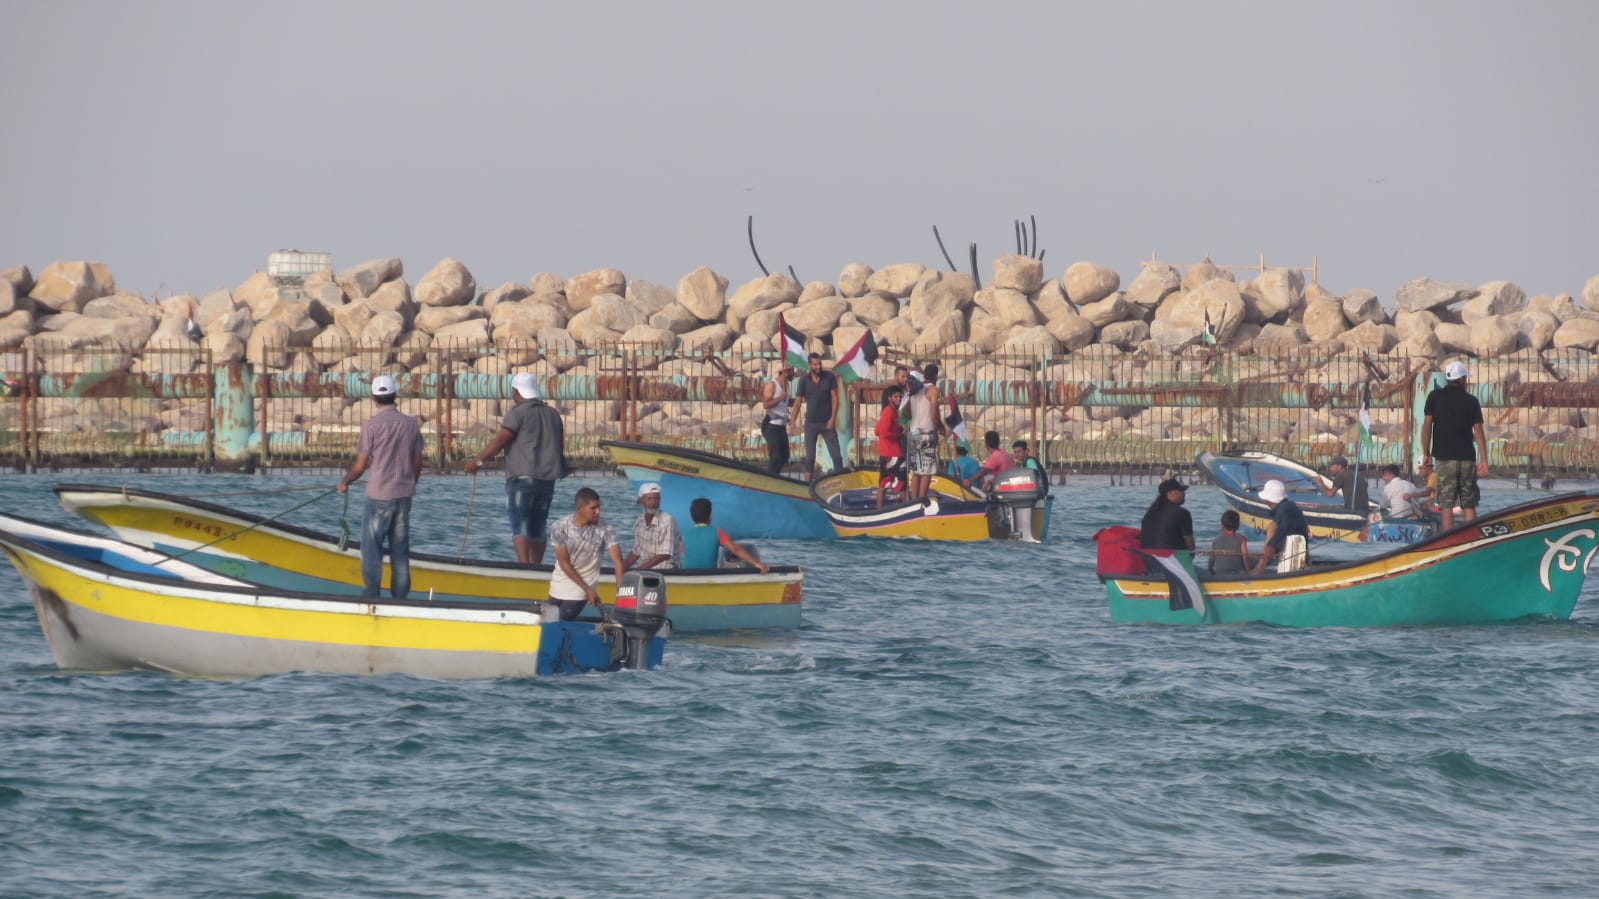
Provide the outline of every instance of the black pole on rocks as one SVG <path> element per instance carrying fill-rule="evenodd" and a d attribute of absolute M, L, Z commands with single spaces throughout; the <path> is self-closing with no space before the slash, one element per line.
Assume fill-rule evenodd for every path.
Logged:
<path fill-rule="evenodd" d="M 796 284 L 802 284 L 799 278 L 792 265 L 787 266 L 788 271 Z"/>
<path fill-rule="evenodd" d="M 938 227 L 935 224 L 932 229 L 940 250 L 944 257 L 952 272 L 957 270 L 958 268 L 952 260 L 946 249 L 939 233 Z"/>
<path fill-rule="evenodd" d="M 981 290 L 982 288 L 977 259 L 977 244 L 972 242 L 969 246 L 969 252 L 971 271 L 974 281 L 975 289 Z"/>
<path fill-rule="evenodd" d="M 747 222 L 747 228 L 750 247 L 759 268 L 762 270 L 763 274 L 769 276 L 770 273 L 760 258 L 756 247 L 753 232 L 753 215 L 749 215 Z"/>

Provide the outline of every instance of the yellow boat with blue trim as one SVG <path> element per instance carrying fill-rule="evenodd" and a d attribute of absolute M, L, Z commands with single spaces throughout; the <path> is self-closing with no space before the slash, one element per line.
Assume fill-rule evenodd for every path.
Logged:
<path fill-rule="evenodd" d="M 113 540 L 11 516 L 0 516 L 0 545 L 25 583 L 52 654 L 61 669 L 88 671 L 156 670 L 195 676 L 246 677 L 302 671 L 342 674 L 405 674 L 444 679 L 518 677 L 660 666 L 665 637 L 637 634 L 617 622 L 560 622 L 556 610 L 533 602 L 445 600 L 364 600 L 354 596 L 278 591 L 226 577 L 179 560 Z"/>
<path fill-rule="evenodd" d="M 812 485 L 812 496 L 828 516 L 839 537 L 881 537 L 973 542 L 1010 537 L 1042 539 L 1046 533 L 1053 498 L 1039 496 L 1037 491 L 1021 500 L 1030 530 L 1012 526 L 1013 514 L 1002 500 L 986 498 L 944 475 L 934 475 L 926 498 L 918 501 L 897 496 L 886 500 L 880 509 L 877 504 L 878 471 L 859 467 L 818 478 Z M 1029 485 L 1036 483 L 1030 473 L 1026 478 Z"/>
<path fill-rule="evenodd" d="M 149 490 L 82 484 L 57 484 L 54 489 L 63 508 L 106 527 L 123 540 L 172 555 L 232 578 L 280 589 L 326 593 L 359 593 L 362 585 L 359 542 L 352 539 L 344 549 L 333 536 L 202 501 Z M 767 575 L 748 568 L 668 571 L 675 633 L 768 628 L 794 628 L 800 625 L 803 593 L 803 570 L 796 566 L 771 565 Z M 458 559 L 413 551 L 410 556 L 413 596 L 438 600 L 471 599 L 540 600 L 547 598 L 552 565 L 526 566 L 510 561 Z M 614 576 L 608 573 L 601 580 L 601 599 L 608 603 L 614 599 Z"/>

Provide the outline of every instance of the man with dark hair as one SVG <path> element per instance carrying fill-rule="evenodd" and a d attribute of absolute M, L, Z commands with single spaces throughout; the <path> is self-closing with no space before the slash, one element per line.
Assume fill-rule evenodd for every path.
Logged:
<path fill-rule="evenodd" d="M 938 413 L 939 392 L 936 386 L 939 369 L 937 363 L 928 363 L 920 374 L 911 371 L 906 396 L 902 401 L 910 412 L 910 433 L 907 448 L 908 465 L 911 475 L 911 499 L 926 498 L 933 476 L 937 473 L 937 447 L 939 432 L 943 425 Z"/>
<path fill-rule="evenodd" d="M 1382 513 L 1384 517 L 1392 519 L 1413 519 L 1421 517 L 1412 500 L 1428 495 L 1426 491 L 1421 491 L 1410 481 L 1403 478 L 1398 465 L 1386 464 L 1379 469 L 1379 477 L 1383 485 L 1381 493 Z"/>
<path fill-rule="evenodd" d="M 469 473 L 475 473 L 480 466 L 504 450 L 508 515 L 515 553 L 519 562 L 529 565 L 541 564 L 546 547 L 546 529 L 556 481 L 567 475 L 564 451 L 564 426 L 559 412 L 544 402 L 539 393 L 537 379 L 524 371 L 512 380 L 513 407 L 504 418 L 496 435 L 476 458 L 468 460 L 463 468 Z"/>
<path fill-rule="evenodd" d="M 817 438 L 821 437 L 825 442 L 835 471 L 843 470 L 843 460 L 836 428 L 837 415 L 840 405 L 840 392 L 837 376 L 832 372 L 824 370 L 821 354 L 812 352 L 808 358 L 810 372 L 796 384 L 792 414 L 797 416 L 801 405 L 805 408 L 804 426 L 805 474 L 807 481 L 814 477 Z"/>
<path fill-rule="evenodd" d="M 397 384 L 391 375 L 379 375 L 372 380 L 371 394 L 380 411 L 361 426 L 355 462 L 336 488 L 343 493 L 370 468 L 372 475 L 367 481 L 361 544 L 363 599 L 381 596 L 382 562 L 386 545 L 391 567 L 390 592 L 395 599 L 405 599 L 412 583 L 409 568 L 409 516 L 422 464 L 423 441 L 418 420 L 399 411 L 396 406 Z"/>
<path fill-rule="evenodd" d="M 619 586 L 625 568 L 620 545 L 613 527 L 601 522 L 600 496 L 592 488 L 582 487 L 575 494 L 575 512 L 557 521 L 550 531 L 550 541 L 555 547 L 556 565 L 551 577 L 549 592 L 550 601 L 558 607 L 562 621 L 576 620 L 586 603 L 600 608 L 601 602 L 597 587 L 601 571 L 601 555 L 609 553 Z"/>
<path fill-rule="evenodd" d="M 1365 513 L 1370 505 L 1366 481 L 1350 468 L 1347 458 L 1339 454 L 1330 459 L 1328 465 L 1328 479 L 1330 483 L 1321 489 L 1326 496 L 1334 496 L 1342 492 L 1345 508 Z"/>
<path fill-rule="evenodd" d="M 709 569 L 718 567 L 719 550 L 723 549 L 765 574 L 769 572 L 769 566 L 735 542 L 723 530 L 711 526 L 712 503 L 709 499 L 701 497 L 691 501 L 690 514 L 694 526 L 683 533 L 684 552 L 683 565 L 684 569 Z"/>
<path fill-rule="evenodd" d="M 1432 390 L 1425 401 L 1422 434 L 1423 465 L 1437 458 L 1437 482 L 1436 501 L 1440 510 L 1442 530 L 1454 527 L 1454 507 L 1460 506 L 1465 521 L 1474 521 L 1480 497 L 1478 478 L 1488 475 L 1487 449 L 1480 403 L 1467 389 L 1468 369 L 1459 360 L 1449 363 L 1445 370 L 1446 385 Z"/>
<path fill-rule="evenodd" d="M 1147 510 L 1142 521 L 1140 545 L 1147 549 L 1185 550 L 1192 551 L 1196 547 L 1191 514 L 1183 506 L 1185 499 L 1187 487 L 1175 478 L 1169 478 L 1161 482 L 1157 489 L 1157 497 Z"/>
<path fill-rule="evenodd" d="M 768 471 L 779 476 L 788 463 L 790 452 L 789 424 L 790 420 L 790 385 L 795 374 L 794 368 L 785 360 L 779 362 L 773 378 L 762 385 L 761 403 L 764 411 L 761 422 L 761 432 L 768 449 Z"/>

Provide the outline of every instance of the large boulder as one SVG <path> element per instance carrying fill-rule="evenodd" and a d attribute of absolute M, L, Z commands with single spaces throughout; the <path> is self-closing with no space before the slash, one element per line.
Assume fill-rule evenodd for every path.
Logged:
<path fill-rule="evenodd" d="M 997 287 L 993 289 L 991 314 L 1008 326 L 1030 327 L 1039 324 L 1042 320 L 1036 308 L 1023 292 L 1011 288 Z"/>
<path fill-rule="evenodd" d="M 1508 354 L 1516 350 L 1519 339 L 1519 332 L 1513 320 L 1503 315 L 1490 315 L 1477 319 L 1466 327 L 1470 328 L 1472 352 L 1480 358 L 1490 358 Z"/>
<path fill-rule="evenodd" d="M 1230 281 L 1237 281 L 1230 271 L 1217 266 L 1207 258 L 1193 266 L 1184 274 L 1181 285 L 1182 289 L 1186 291 L 1191 291 L 1208 281 L 1220 279 Z"/>
<path fill-rule="evenodd" d="M 684 353 L 720 352 L 731 346 L 738 335 L 727 325 L 722 323 L 714 323 L 678 336 L 679 344 Z"/>
<path fill-rule="evenodd" d="M 1584 307 L 1589 310 L 1599 312 L 1599 274 L 1595 274 L 1586 281 L 1581 292 L 1581 296 Z"/>
<path fill-rule="evenodd" d="M 1117 291 L 1120 285 L 1120 275 L 1113 270 L 1092 262 L 1080 261 L 1069 265 L 1060 279 L 1067 298 L 1072 304 L 1079 307 L 1104 300 Z"/>
<path fill-rule="evenodd" d="M 1013 290 L 1025 294 L 1031 294 L 1038 290 L 1043 282 L 1043 264 L 1041 260 L 1019 254 L 1006 254 L 997 258 L 994 263 L 994 275 L 992 285 L 996 288 Z"/>
<path fill-rule="evenodd" d="M 90 300 L 82 309 L 81 314 L 86 317 L 97 318 L 120 318 L 128 316 L 141 316 L 159 320 L 162 316 L 162 308 L 150 303 L 140 296 L 118 293 Z"/>
<path fill-rule="evenodd" d="M 1272 357 L 1284 357 L 1297 348 L 1310 342 L 1309 337 L 1300 325 L 1268 323 L 1260 327 L 1260 332 L 1254 339 L 1253 347 L 1256 354 Z"/>
<path fill-rule="evenodd" d="M 414 322 L 415 329 L 431 334 L 436 334 L 442 329 L 471 319 L 484 317 L 482 308 L 477 306 L 439 305 L 425 305 L 417 312 Z M 405 319 L 397 313 L 393 313 L 400 321 L 404 330 Z"/>
<path fill-rule="evenodd" d="M 280 321 L 257 323 L 246 343 L 246 361 L 273 369 L 282 370 L 288 366 L 291 356 L 289 346 L 291 335 L 288 325 Z"/>
<path fill-rule="evenodd" d="M 676 299 L 679 304 L 701 322 L 713 322 L 721 318 L 727 305 L 726 291 L 729 283 L 726 278 L 706 267 L 700 267 L 682 277 L 677 286 Z"/>
<path fill-rule="evenodd" d="M 658 357 L 674 351 L 678 343 L 678 335 L 671 330 L 656 328 L 646 324 L 640 324 L 624 332 L 621 338 L 622 342 L 637 350 L 653 354 Z"/>
<path fill-rule="evenodd" d="M 923 271 L 909 292 L 910 301 L 905 310 L 912 324 L 919 332 L 924 331 L 935 321 L 951 311 L 962 312 L 971 305 L 977 287 L 969 275 L 928 269 Z M 884 297 L 889 295 L 874 287 L 874 292 Z M 884 268 L 879 275 L 889 270 Z"/>
<path fill-rule="evenodd" d="M 351 334 L 341 325 L 336 323 L 327 327 L 313 339 L 311 352 L 316 361 L 323 366 L 330 366 L 347 358 L 354 344 Z M 207 335 L 207 343 L 211 343 L 212 335 Z"/>
<path fill-rule="evenodd" d="M 403 277 L 403 264 L 399 258 L 386 258 L 369 260 L 341 271 L 334 279 L 346 297 L 351 300 L 364 298 L 370 295 L 380 284 Z"/>
<path fill-rule="evenodd" d="M 1346 347 L 1352 350 L 1362 350 L 1375 354 L 1386 354 L 1401 341 L 1396 330 L 1392 325 L 1366 321 L 1343 333 L 1342 339 Z"/>
<path fill-rule="evenodd" d="M 1375 292 L 1365 289 L 1356 289 L 1343 296 L 1341 300 L 1344 317 L 1352 324 L 1358 325 L 1369 322 L 1380 324 L 1387 323 L 1387 314 Z"/>
<path fill-rule="evenodd" d="M 1177 324 L 1168 319 L 1157 319 L 1149 324 L 1150 338 L 1157 346 L 1161 353 L 1169 355 L 1181 352 L 1184 348 L 1201 344 L 1202 340 L 1201 328 Z"/>
<path fill-rule="evenodd" d="M 363 299 L 352 301 L 333 311 L 333 324 L 343 329 L 346 336 L 359 335 L 367 322 L 376 311 L 369 300 Z"/>
<path fill-rule="evenodd" d="M 397 313 L 408 322 L 413 321 L 418 307 L 406 282 L 402 279 L 396 279 L 382 284 L 363 301 L 374 311 L 392 311 Z"/>
<path fill-rule="evenodd" d="M 1476 287 L 1470 284 L 1437 282 L 1430 278 L 1420 278 L 1408 282 L 1400 287 L 1396 293 L 1396 308 L 1400 311 L 1415 311 L 1434 310 L 1476 297 L 1478 291 Z"/>
<path fill-rule="evenodd" d="M 847 298 L 853 299 L 865 296 L 868 292 L 868 281 L 874 273 L 873 269 L 865 264 L 856 262 L 848 264 L 843 268 L 838 279 L 838 286 L 840 294 Z"/>
<path fill-rule="evenodd" d="M 1101 328 L 1113 323 L 1126 320 L 1131 317 L 1132 307 L 1125 300 L 1121 293 L 1115 293 L 1097 302 L 1079 305 L 1078 310 L 1080 315 L 1096 327 Z"/>
<path fill-rule="evenodd" d="M 680 303 L 673 304 L 651 315 L 648 322 L 651 327 L 667 330 L 680 335 L 701 327 L 705 321 Z M 745 322 L 747 328 L 755 316 Z"/>
<path fill-rule="evenodd" d="M 33 287 L 34 279 L 28 267 L 20 264 L 0 269 L 0 283 L 8 284 L 19 297 L 26 296 Z"/>
<path fill-rule="evenodd" d="M 1342 303 L 1335 299 L 1316 299 L 1307 301 L 1304 307 L 1302 322 L 1306 333 L 1314 343 L 1335 338 L 1347 331 L 1348 324 L 1344 317 Z"/>
<path fill-rule="evenodd" d="M 805 285 L 797 302 L 802 305 L 817 299 L 839 296 L 837 290 L 830 282 L 820 281 L 812 281 Z"/>
<path fill-rule="evenodd" d="M 433 333 L 434 345 L 459 350 L 473 351 L 485 348 L 490 344 L 489 335 L 488 320 L 484 318 L 475 318 L 444 327 Z"/>
<path fill-rule="evenodd" d="M 490 312 L 499 305 L 505 303 L 516 303 L 531 295 L 531 291 L 525 286 L 514 282 L 504 282 L 499 286 L 484 292 L 481 297 L 480 304 L 485 312 Z"/>
<path fill-rule="evenodd" d="M 1540 310 L 1526 310 L 1517 321 L 1518 340 L 1516 346 L 1540 352 L 1552 345 L 1553 337 L 1561 323 L 1551 312 Z"/>
<path fill-rule="evenodd" d="M 1575 348 L 1592 352 L 1599 343 L 1599 320 L 1584 318 L 1575 318 L 1560 325 L 1552 339 L 1553 346 L 1558 349 Z"/>
<path fill-rule="evenodd" d="M 1150 337 L 1149 325 L 1143 320 L 1136 320 L 1113 322 L 1100 329 L 1098 337 L 1100 343 L 1126 350 L 1133 350 Z M 1085 317 L 1082 321 L 1089 321 Z M 1093 323 L 1089 322 L 1091 328 Z"/>
<path fill-rule="evenodd" d="M 841 317 L 848 309 L 848 299 L 836 296 L 829 296 L 801 304 L 785 314 L 785 322 L 807 335 L 815 337 L 825 337 L 832 334 Z"/>
<path fill-rule="evenodd" d="M 1583 316 L 1583 311 L 1569 294 L 1560 294 L 1556 296 L 1536 295 L 1528 300 L 1526 310 L 1531 311 L 1535 310 L 1549 312 L 1561 323 Z"/>
<path fill-rule="evenodd" d="M 968 325 L 968 342 L 980 351 L 987 353 L 997 351 L 1010 336 L 1010 326 L 997 317 L 980 308 L 974 308 L 970 314 Z"/>
<path fill-rule="evenodd" d="M 899 301 L 881 297 L 871 293 L 849 299 L 849 310 L 861 322 L 869 326 L 878 326 L 900 314 L 900 305 Z"/>
<path fill-rule="evenodd" d="M 1465 302 L 1461 307 L 1460 314 L 1464 323 L 1471 324 L 1490 316 L 1501 316 L 1519 312 L 1527 307 L 1527 297 L 1520 287 L 1509 281 L 1495 281 L 1484 284 L 1479 288 L 1477 296 Z"/>
<path fill-rule="evenodd" d="M 1449 322 L 1441 322 L 1434 330 L 1434 335 L 1446 352 L 1462 354 L 1469 354 L 1473 352 L 1473 344 L 1471 330 L 1471 326 Z"/>
<path fill-rule="evenodd" d="M 961 310 L 955 309 L 940 313 L 925 324 L 911 344 L 913 348 L 925 351 L 938 351 L 952 344 L 966 339 L 967 328 L 965 315 Z"/>
<path fill-rule="evenodd" d="M 19 291 L 12 283 L 0 278 L 0 317 L 22 308 L 32 310 L 32 301 L 26 298 L 25 292 Z"/>
<path fill-rule="evenodd" d="M 92 299 L 109 295 L 115 291 L 115 283 L 108 270 L 102 263 L 80 261 L 66 262 L 57 261 L 49 264 L 35 279 L 28 296 L 41 308 L 57 312 L 78 312 Z"/>
<path fill-rule="evenodd" d="M 1177 270 L 1169 264 L 1157 262 L 1147 262 L 1142 265 L 1139 273 L 1128 286 L 1125 292 L 1126 300 L 1147 310 L 1154 310 L 1169 295 L 1181 289 L 1181 277 Z"/>
<path fill-rule="evenodd" d="M 1071 314 L 1050 319 L 1045 326 L 1051 335 L 1060 341 L 1062 349 L 1067 352 L 1074 352 L 1092 343 L 1096 333 L 1094 325 L 1079 315 Z"/>
<path fill-rule="evenodd" d="M 646 318 L 677 301 L 674 289 L 653 282 L 641 280 L 634 280 L 628 282 L 625 299 L 641 312 Z"/>
<path fill-rule="evenodd" d="M 1256 278 L 1245 283 L 1240 291 L 1251 311 L 1250 319 L 1258 323 L 1280 321 L 1300 309 L 1308 298 L 1303 274 L 1295 269 L 1275 267 L 1261 272 Z"/>
<path fill-rule="evenodd" d="M 604 294 L 624 296 L 626 292 L 626 277 L 621 271 L 614 269 L 598 269 L 573 276 L 565 282 L 564 291 L 569 306 L 575 313 L 588 309 L 594 297 Z"/>
<path fill-rule="evenodd" d="M 323 326 L 317 322 L 311 312 L 310 303 L 279 303 L 263 321 L 271 321 L 283 324 L 288 330 L 289 345 L 295 347 L 308 346 Z"/>
<path fill-rule="evenodd" d="M 785 274 L 779 273 L 752 280 L 741 286 L 728 301 L 726 316 L 727 323 L 736 329 L 753 313 L 787 303 L 796 303 L 801 292 L 801 286 Z"/>
<path fill-rule="evenodd" d="M 542 272 L 534 275 L 530 280 L 529 285 L 530 295 L 534 297 L 559 296 L 564 304 L 565 300 L 566 279 L 552 273 Z"/>
<path fill-rule="evenodd" d="M 477 289 L 475 280 L 464 264 L 453 258 L 445 258 L 439 262 L 419 280 L 413 292 L 413 298 L 421 306 L 458 306 L 470 303 L 475 299 Z"/>
<path fill-rule="evenodd" d="M 1062 317 L 1079 315 L 1077 309 L 1067 298 L 1065 292 L 1058 279 L 1051 279 L 1042 285 L 1032 298 L 1033 306 L 1046 322 Z"/>
<path fill-rule="evenodd" d="M 924 266 L 914 263 L 902 263 L 888 266 L 875 272 L 867 278 L 867 288 L 882 297 L 896 300 L 908 297 L 917 286 L 926 270 Z"/>
<path fill-rule="evenodd" d="M 598 294 L 591 299 L 589 310 L 595 317 L 599 325 L 609 330 L 621 333 L 643 324 L 647 324 L 647 316 L 640 310 L 617 294 Z"/>
<path fill-rule="evenodd" d="M 1052 356 L 1061 353 L 1061 341 L 1043 324 L 1014 329 L 1001 348 L 1002 352 L 1023 354 L 1044 353 Z"/>

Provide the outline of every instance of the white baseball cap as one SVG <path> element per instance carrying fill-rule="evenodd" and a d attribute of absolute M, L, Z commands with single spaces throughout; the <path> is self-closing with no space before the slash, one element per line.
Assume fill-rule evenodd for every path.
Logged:
<path fill-rule="evenodd" d="M 1269 503 L 1277 503 L 1284 500 L 1286 496 L 1285 484 L 1281 480 L 1272 479 L 1265 483 L 1260 492 L 1261 499 Z"/>
<path fill-rule="evenodd" d="M 539 399 L 540 397 L 536 378 L 531 373 L 521 373 L 514 377 L 512 384 L 514 392 L 524 399 Z"/>
<path fill-rule="evenodd" d="M 394 395 L 397 391 L 396 380 L 390 375 L 378 375 L 372 380 L 371 389 L 372 396 L 385 396 Z"/>
<path fill-rule="evenodd" d="M 1447 380 L 1452 381 L 1468 379 L 1468 370 L 1464 363 L 1457 360 L 1449 363 L 1445 369 L 1445 376 Z"/>
<path fill-rule="evenodd" d="M 647 482 L 640 485 L 638 489 L 638 495 L 637 502 L 642 502 L 643 498 L 648 495 L 658 495 L 662 492 L 659 483 L 653 482 Z"/>

